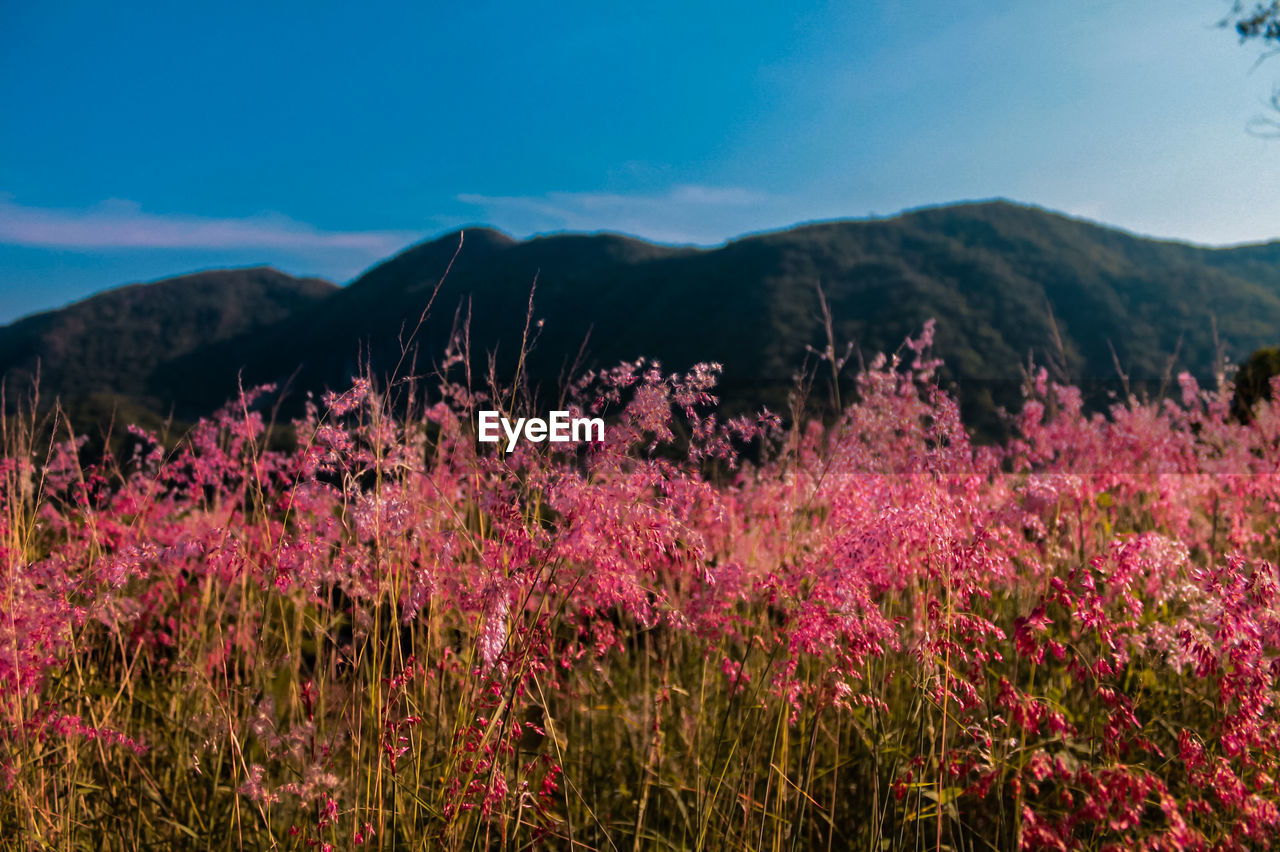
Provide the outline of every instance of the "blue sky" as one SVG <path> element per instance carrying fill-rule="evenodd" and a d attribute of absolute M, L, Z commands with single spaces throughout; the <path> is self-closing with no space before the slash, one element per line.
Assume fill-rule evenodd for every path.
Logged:
<path fill-rule="evenodd" d="M 885 215 L 919 205 L 998 196 L 1029 202 L 1149 234 L 1215 244 L 1280 238 L 1280 142 L 1249 131 L 1280 77 L 1280 58 L 1258 64 L 1259 49 L 1214 26 L 1231 5 L 1225 0 L 1080 0 L 1067 4 L 989 0 L 818 2 L 474 3 L 92 3 L 4 0 L 0 13 L 0 323 L 112 286 L 215 266 L 265 263 L 342 282 L 405 245 L 467 224 L 490 223 L 517 235 L 562 230 L 615 230 L 663 241 L 713 244 L 738 235 L 815 219 Z"/>

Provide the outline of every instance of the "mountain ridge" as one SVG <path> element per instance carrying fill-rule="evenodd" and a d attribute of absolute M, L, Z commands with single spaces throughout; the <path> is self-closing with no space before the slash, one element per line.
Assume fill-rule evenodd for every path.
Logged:
<path fill-rule="evenodd" d="M 148 399 L 146 377 L 160 363 L 214 342 L 267 326 L 339 288 L 320 278 L 298 278 L 265 266 L 195 272 L 146 283 L 135 283 L 104 291 L 64 307 L 27 316 L 0 328 L 0 374 L 9 390 L 21 393 L 39 377 L 43 389 L 72 400 L 100 394 L 127 396 L 144 403 L 163 404 L 163 400 Z"/>
<path fill-rule="evenodd" d="M 398 342 L 414 326 L 439 282 L 437 301 L 416 338 L 420 372 L 444 350 L 456 313 L 471 306 L 471 340 L 478 359 L 496 348 L 499 375 L 510 373 L 535 280 L 534 313 L 546 323 L 525 367 L 534 381 L 551 387 L 589 333 L 588 364 L 600 367 L 646 355 L 675 370 L 712 359 L 725 364 L 725 395 L 738 405 L 779 404 L 810 347 L 824 344 L 816 292 L 820 285 L 833 313 L 837 342 L 854 341 L 863 356 L 895 349 L 930 317 L 938 320 L 937 351 L 969 417 L 990 421 L 997 406 L 1015 404 L 1026 359 L 1062 361 L 1069 377 L 1100 392 L 1118 387 L 1116 361 L 1133 382 L 1156 386 L 1172 366 L 1208 379 L 1215 371 L 1220 339 L 1230 343 L 1235 361 L 1280 336 L 1280 241 L 1219 248 L 1149 238 L 1006 200 L 926 207 L 890 218 L 825 221 L 742 237 L 715 247 L 669 246 L 616 234 L 551 234 L 520 240 L 491 228 L 467 229 L 422 241 L 376 265 L 347 285 L 294 302 L 277 316 L 159 358 L 126 393 L 165 403 L 192 417 L 231 395 L 242 372 L 245 383 L 292 381 L 299 391 L 343 386 L 366 365 L 385 373 L 402 360 Z M 11 373 L 3 345 L 8 327 L 0 330 L 0 373 Z"/>

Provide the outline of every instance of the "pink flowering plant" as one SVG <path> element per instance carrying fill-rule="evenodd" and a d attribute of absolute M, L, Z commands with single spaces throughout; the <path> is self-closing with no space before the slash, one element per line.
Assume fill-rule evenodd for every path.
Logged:
<path fill-rule="evenodd" d="M 1183 375 L 1178 399 L 1127 399 L 1090 414 L 1079 391 L 1032 373 L 1010 439 L 997 446 L 974 446 L 938 377 L 930 324 L 896 355 L 873 359 L 832 417 L 718 416 L 715 364 L 676 374 L 643 360 L 580 376 L 565 387 L 563 409 L 607 420 L 604 440 L 503 446 L 476 441 L 477 411 L 531 414 L 531 395 L 473 384 L 458 345 L 450 347 L 434 385 L 361 381 L 309 403 L 303 416 L 283 429 L 261 405 L 270 387 L 248 392 L 177 440 L 136 431 L 92 455 L 83 439 L 30 417 L 5 419 L 0 499 L 0 847 L 16 849 L 181 848 L 224 849 L 1263 849 L 1280 836 L 1280 476 L 1280 409 L 1261 401 L 1247 425 L 1229 417 L 1230 383 L 1208 392 Z"/>

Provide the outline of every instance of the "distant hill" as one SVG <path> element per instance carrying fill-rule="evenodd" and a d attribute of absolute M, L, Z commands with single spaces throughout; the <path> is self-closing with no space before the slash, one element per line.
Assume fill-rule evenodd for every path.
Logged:
<path fill-rule="evenodd" d="M 929 317 L 938 319 L 937 349 L 972 421 L 990 423 L 995 404 L 1015 404 L 1023 363 L 1062 360 L 1071 378 L 1093 389 L 1117 387 L 1117 362 L 1134 383 L 1155 388 L 1171 366 L 1210 376 L 1219 340 L 1235 360 L 1280 338 L 1280 243 L 1219 250 L 1148 239 L 1030 207 L 1001 201 L 923 209 L 886 220 L 825 222 L 740 239 L 714 249 L 674 248 L 614 235 L 558 235 L 519 241 L 487 229 L 467 229 L 461 251 L 417 340 L 416 370 L 422 373 L 443 350 L 458 307 L 470 301 L 472 346 L 478 357 L 496 349 L 500 373 L 510 372 L 531 288 L 536 277 L 535 315 L 546 320 L 528 367 L 534 380 L 552 386 L 588 336 L 587 365 L 602 366 L 647 354 L 675 370 L 706 359 L 724 363 L 725 394 L 733 403 L 778 405 L 810 346 L 823 343 L 816 287 L 820 283 L 834 315 L 838 341 L 853 341 L 865 356 L 895 349 Z M 366 357 L 377 372 L 388 372 L 400 359 L 399 336 L 413 327 L 459 244 L 457 233 L 414 246 L 338 290 L 315 283 L 266 309 L 253 303 L 232 314 L 246 325 L 201 337 L 192 330 L 178 335 L 181 345 L 139 341 L 140 352 L 122 351 L 103 361 L 64 353 L 53 387 L 65 394 L 107 385 L 193 414 L 208 410 L 233 392 L 240 368 L 247 382 L 281 381 L 296 373 L 294 388 L 344 387 Z M 119 339 L 131 322 L 97 310 L 74 321 L 93 340 Z M 0 369 L 14 369 L 5 343 L 14 328 L 37 319 L 47 324 L 92 304 L 96 299 L 18 323 L 0 333 Z M 151 320 L 178 307 L 182 279 L 174 280 L 159 309 L 137 312 Z M 140 306 L 153 291 L 142 287 L 135 296 Z"/>
<path fill-rule="evenodd" d="M 42 398 L 51 399 L 56 395 L 74 405 L 94 396 L 123 397 L 155 410 L 164 410 L 171 400 L 151 393 L 151 378 L 158 367 L 211 344 L 270 327 L 336 291 L 336 285 L 317 279 L 299 279 L 266 267 L 203 272 L 146 284 L 135 284 L 104 292 L 61 309 L 30 316 L 0 329 L 0 370 L 10 399 L 28 392 L 38 370 Z"/>

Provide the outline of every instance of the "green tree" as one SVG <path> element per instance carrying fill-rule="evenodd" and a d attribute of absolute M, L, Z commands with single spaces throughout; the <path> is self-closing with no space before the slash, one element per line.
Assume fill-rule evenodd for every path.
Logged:
<path fill-rule="evenodd" d="M 1220 21 L 1220 26 L 1233 28 L 1243 42 L 1255 41 L 1267 46 L 1262 58 L 1269 56 L 1280 44 L 1280 0 L 1261 2 L 1257 0 L 1234 0 L 1230 13 Z M 1280 136 L 1280 121 L 1273 117 L 1258 117 L 1251 124 L 1253 130 L 1261 135 L 1271 137 Z M 1280 114 L 1280 83 L 1273 90 L 1270 100 L 1271 109 Z"/>
<path fill-rule="evenodd" d="M 1240 367 L 1235 376 L 1235 393 L 1232 403 L 1232 415 L 1242 422 L 1248 422 L 1251 417 L 1253 407 L 1261 399 L 1271 400 L 1271 379 L 1280 374 L 1280 347 L 1273 346 L 1258 349 Z"/>

